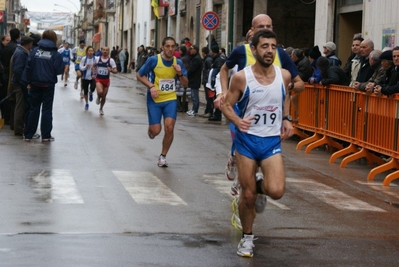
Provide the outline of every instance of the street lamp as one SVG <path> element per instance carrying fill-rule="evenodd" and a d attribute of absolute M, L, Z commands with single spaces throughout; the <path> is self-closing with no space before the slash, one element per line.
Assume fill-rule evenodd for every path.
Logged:
<path fill-rule="evenodd" d="M 79 8 L 70 0 L 66 0 L 69 2 L 72 4 L 73 4 L 77 11 L 79 11 Z"/>
<path fill-rule="evenodd" d="M 56 6 L 64 8 L 68 10 L 72 13 L 75 13 L 72 11 L 68 8 L 62 5 L 56 4 L 53 5 Z"/>

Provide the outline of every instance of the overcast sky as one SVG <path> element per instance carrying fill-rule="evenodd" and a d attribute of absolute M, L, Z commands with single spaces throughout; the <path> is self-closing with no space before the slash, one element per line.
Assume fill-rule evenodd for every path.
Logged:
<path fill-rule="evenodd" d="M 26 7 L 28 11 L 43 12 L 68 12 L 77 13 L 80 8 L 80 1 L 78 0 L 61 0 L 63 1 L 57 0 L 21 0 L 21 5 Z M 53 5 L 55 4 L 59 5 L 57 6 Z M 56 9 L 56 11 L 53 10 Z"/>

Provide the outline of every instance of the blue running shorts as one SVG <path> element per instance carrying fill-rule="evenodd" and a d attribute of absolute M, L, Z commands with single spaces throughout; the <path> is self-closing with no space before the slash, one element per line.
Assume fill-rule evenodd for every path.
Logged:
<path fill-rule="evenodd" d="M 277 154 L 281 154 L 282 150 L 281 149 L 281 140 L 280 136 L 261 137 L 241 132 L 237 130 L 235 134 L 235 138 L 234 140 L 236 151 L 242 155 L 243 155 L 258 162 L 259 163 L 265 159 L 269 158 L 269 157 Z"/>
<path fill-rule="evenodd" d="M 81 70 L 80 69 L 80 64 L 76 63 L 78 64 L 75 64 L 75 71 Z"/>
<path fill-rule="evenodd" d="M 162 115 L 165 118 L 171 118 L 175 120 L 176 120 L 177 116 L 177 100 L 173 100 L 157 103 L 155 103 L 150 94 L 151 93 L 147 93 L 147 105 L 148 117 L 149 125 L 161 124 Z"/>

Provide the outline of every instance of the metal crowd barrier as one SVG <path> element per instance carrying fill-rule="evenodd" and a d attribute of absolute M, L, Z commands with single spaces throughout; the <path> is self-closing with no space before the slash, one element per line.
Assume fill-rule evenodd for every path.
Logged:
<path fill-rule="evenodd" d="M 378 173 L 394 170 L 384 178 L 383 185 L 388 186 L 391 181 L 399 178 L 399 157 L 398 148 L 399 136 L 398 132 L 399 116 L 399 96 L 389 97 L 380 97 L 372 94 L 356 91 L 349 87 L 334 85 L 326 86 L 305 84 L 305 90 L 297 95 L 298 101 L 296 106 L 291 108 L 291 114 L 295 120 L 295 133 L 304 139 L 297 144 L 298 151 L 306 145 L 305 152 L 309 153 L 313 149 L 322 145 L 326 145 L 337 150 L 330 158 L 329 162 L 332 163 L 342 157 L 340 167 L 345 167 L 348 163 L 364 157 L 370 165 L 375 163 L 379 165 L 369 172 L 367 179 L 372 181 Z"/>

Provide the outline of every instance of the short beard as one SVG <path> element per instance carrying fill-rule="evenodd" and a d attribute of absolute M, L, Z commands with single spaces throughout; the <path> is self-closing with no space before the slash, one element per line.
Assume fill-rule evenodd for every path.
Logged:
<path fill-rule="evenodd" d="M 261 66 L 266 68 L 270 67 L 273 63 L 268 63 L 258 60 L 258 62 Z"/>

